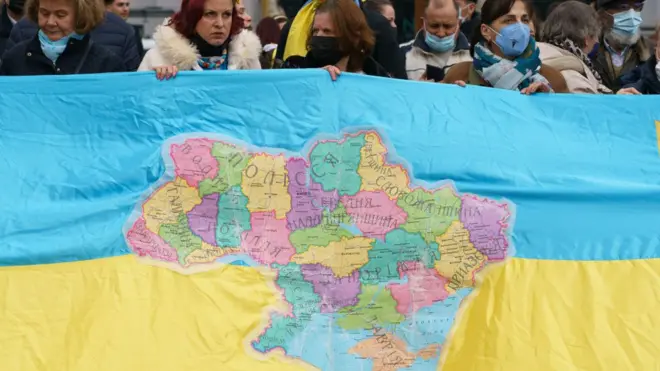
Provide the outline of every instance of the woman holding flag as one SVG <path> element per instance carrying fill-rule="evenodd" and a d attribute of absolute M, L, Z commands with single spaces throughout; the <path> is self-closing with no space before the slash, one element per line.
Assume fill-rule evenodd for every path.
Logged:
<path fill-rule="evenodd" d="M 524 94 L 531 94 L 539 92 L 568 92 L 567 84 L 562 75 L 557 71 L 541 64 L 540 52 L 532 35 L 533 20 L 527 3 L 523 0 L 486 0 L 482 8 L 480 30 L 475 30 L 470 51 L 474 62 L 464 62 L 454 65 L 447 73 L 443 82 L 461 85 L 470 84 L 509 90 L 518 90 Z"/>
<path fill-rule="evenodd" d="M 0 75 L 14 76 L 31 75 L 56 75 L 101 73 L 126 71 L 123 61 L 102 46 L 92 41 L 89 32 L 104 21 L 104 9 L 101 2 L 94 0 L 31 0 L 26 7 L 26 16 L 40 27 L 38 32 L 30 39 L 15 45 L 3 55 L 0 65 Z"/>
<path fill-rule="evenodd" d="M 180 70 L 222 70 L 245 69 L 260 69 L 261 45 L 257 36 L 251 31 L 244 29 L 242 19 L 236 9 L 236 3 L 231 0 L 183 0 L 180 10 L 170 19 L 166 20 L 164 24 L 158 27 L 154 35 L 155 47 L 147 52 L 138 70 L 143 71 L 155 70 L 158 80 L 174 78 Z"/>

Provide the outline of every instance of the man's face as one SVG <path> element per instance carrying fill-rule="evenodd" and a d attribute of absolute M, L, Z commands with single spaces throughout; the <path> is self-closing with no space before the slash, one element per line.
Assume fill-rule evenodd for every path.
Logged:
<path fill-rule="evenodd" d="M 456 34 L 459 26 L 458 14 L 454 6 L 449 2 L 452 5 L 436 6 L 431 4 L 426 8 L 424 18 L 425 27 L 426 31 L 438 37 L 445 37 L 452 34 Z"/>
<path fill-rule="evenodd" d="M 603 9 L 612 16 L 616 14 L 625 12 L 631 10 L 631 9 L 640 13 L 643 9 L 645 0 L 620 0 L 607 4 Z"/>
<path fill-rule="evenodd" d="M 247 12 L 242 2 L 240 2 L 236 4 L 236 8 L 235 8 L 239 17 L 243 20 L 243 24 L 244 28 L 248 29 L 252 29 L 252 19 L 250 15 Z"/>
<path fill-rule="evenodd" d="M 476 6 L 475 2 L 467 0 L 456 0 L 457 5 L 458 4 L 460 11 L 460 15 L 462 19 L 469 20 L 471 19 L 473 15 L 476 10 Z"/>
<path fill-rule="evenodd" d="M 118 15 L 124 19 L 125 20 L 129 17 L 130 11 L 130 2 L 127 0 L 115 0 L 112 4 L 107 7 L 107 10 Z"/>

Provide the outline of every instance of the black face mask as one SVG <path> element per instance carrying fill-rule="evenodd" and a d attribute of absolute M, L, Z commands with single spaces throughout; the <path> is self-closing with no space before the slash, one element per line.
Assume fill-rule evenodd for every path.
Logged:
<path fill-rule="evenodd" d="M 312 36 L 310 44 L 309 56 L 313 65 L 312 67 L 323 67 L 329 65 L 334 65 L 340 61 L 344 56 L 339 47 L 338 40 L 336 37 Z"/>

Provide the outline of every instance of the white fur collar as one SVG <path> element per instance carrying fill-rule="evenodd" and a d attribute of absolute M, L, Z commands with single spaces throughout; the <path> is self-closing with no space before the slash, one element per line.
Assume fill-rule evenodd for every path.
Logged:
<path fill-rule="evenodd" d="M 197 61 L 198 57 L 198 49 L 188 40 L 171 27 L 166 25 L 157 26 L 154 36 L 155 45 L 161 55 L 167 63 L 177 66 L 181 70 L 186 70 L 199 69 Z M 233 36 L 229 44 L 229 49 L 228 53 L 229 61 L 228 69 L 248 69 L 251 61 L 258 61 L 262 50 L 258 36 L 254 33 L 248 30 L 243 30 L 238 35 Z"/>

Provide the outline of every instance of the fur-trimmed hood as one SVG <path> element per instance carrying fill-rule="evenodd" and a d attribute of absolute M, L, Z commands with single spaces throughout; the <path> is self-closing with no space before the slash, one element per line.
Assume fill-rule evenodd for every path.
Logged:
<path fill-rule="evenodd" d="M 176 66 L 181 70 L 196 70 L 200 69 L 197 62 L 198 58 L 198 50 L 190 41 L 167 24 L 169 20 L 166 20 L 163 25 L 158 26 L 154 34 L 155 47 L 166 64 Z M 228 54 L 229 62 L 228 69 L 232 70 L 239 69 L 257 69 L 259 65 L 259 58 L 261 54 L 261 46 L 260 41 L 257 35 L 251 31 L 247 30 L 243 30 L 238 35 L 232 36 L 229 45 Z"/>

